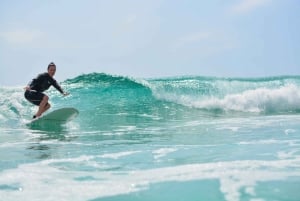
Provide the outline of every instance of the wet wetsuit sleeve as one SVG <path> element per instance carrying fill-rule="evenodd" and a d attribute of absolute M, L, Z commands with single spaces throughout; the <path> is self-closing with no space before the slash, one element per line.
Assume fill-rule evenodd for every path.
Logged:
<path fill-rule="evenodd" d="M 56 81 L 54 78 L 50 77 L 48 73 L 41 73 L 43 74 L 39 74 L 36 78 L 33 79 L 29 85 L 32 90 L 36 90 L 37 91 L 42 92 L 48 89 L 51 85 L 55 87 L 59 92 L 63 94 L 64 92 L 60 86 Z"/>
<path fill-rule="evenodd" d="M 64 93 L 61 87 L 57 82 L 56 80 L 52 78 L 52 84 L 59 92 L 63 94 Z"/>

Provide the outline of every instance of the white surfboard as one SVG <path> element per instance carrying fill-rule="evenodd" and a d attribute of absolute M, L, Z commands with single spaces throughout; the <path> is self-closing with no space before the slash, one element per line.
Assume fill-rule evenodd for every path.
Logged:
<path fill-rule="evenodd" d="M 73 108 L 62 108 L 50 112 L 40 117 L 34 119 L 29 122 L 28 124 L 35 124 L 47 122 L 60 122 L 62 123 L 70 121 L 76 117 L 79 113 L 77 109 Z"/>

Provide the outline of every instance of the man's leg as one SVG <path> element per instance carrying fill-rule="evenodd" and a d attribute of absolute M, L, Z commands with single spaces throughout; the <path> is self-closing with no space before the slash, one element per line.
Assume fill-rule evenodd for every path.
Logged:
<path fill-rule="evenodd" d="M 46 95 L 45 94 L 39 106 L 39 108 L 36 114 L 36 117 L 39 117 L 40 116 L 47 110 L 51 107 L 49 103 L 48 104 L 49 97 Z"/>

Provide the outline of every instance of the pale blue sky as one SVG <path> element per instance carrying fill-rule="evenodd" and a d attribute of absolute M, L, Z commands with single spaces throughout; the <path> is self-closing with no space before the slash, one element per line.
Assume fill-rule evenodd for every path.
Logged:
<path fill-rule="evenodd" d="M 97 72 L 141 78 L 189 75 L 228 77 L 249 77 L 281 75 L 300 75 L 300 0 L 294 0 L 79 0 L 25 0 L 0 0 L 0 86 L 24 85 L 39 73 L 45 72 L 48 64 L 53 60 L 57 65 L 56 80 L 61 81 L 85 73 Z"/>

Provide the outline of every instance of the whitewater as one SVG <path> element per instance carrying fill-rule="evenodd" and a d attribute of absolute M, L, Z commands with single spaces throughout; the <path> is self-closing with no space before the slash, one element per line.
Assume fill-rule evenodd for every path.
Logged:
<path fill-rule="evenodd" d="M 23 86 L 0 87 L 0 200 L 6 201 L 17 200 L 42 200 L 46 201 L 63 200 L 114 201 L 118 200 L 135 201 L 185 201 L 201 200 L 224 201 L 300 201 L 300 76 L 285 76 L 254 78 L 230 78 L 190 76 L 148 79 L 141 79 L 98 73 L 80 75 L 63 81 L 60 85 L 71 94 L 63 98 L 53 87 L 47 92 L 52 106 L 51 110 L 67 107 L 75 107 L 79 112 L 77 118 L 65 124 L 53 123 L 31 126 L 26 125 L 38 108 L 25 101 Z"/>

